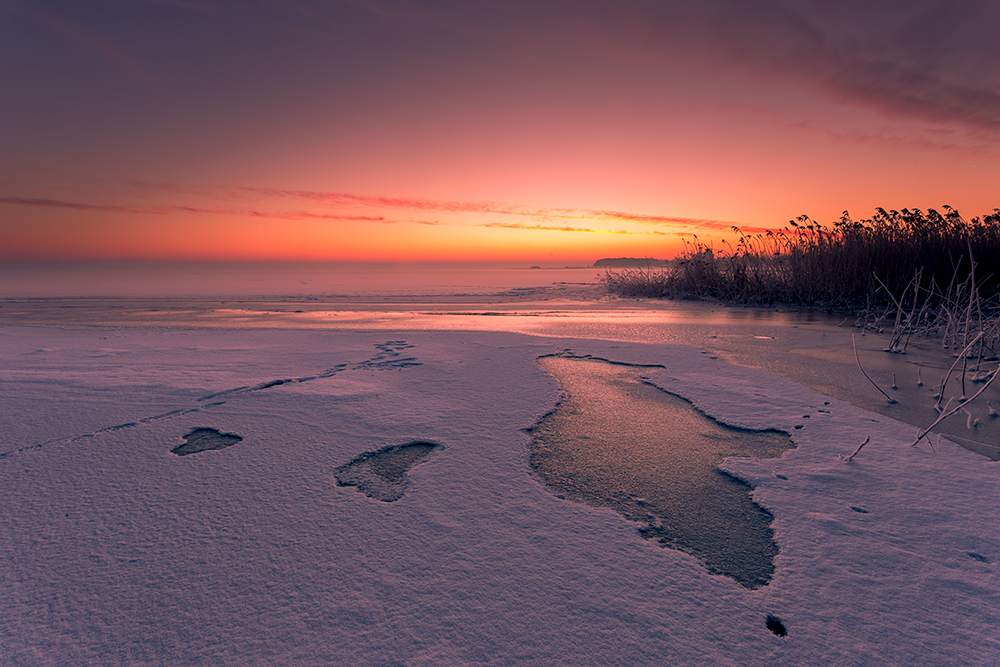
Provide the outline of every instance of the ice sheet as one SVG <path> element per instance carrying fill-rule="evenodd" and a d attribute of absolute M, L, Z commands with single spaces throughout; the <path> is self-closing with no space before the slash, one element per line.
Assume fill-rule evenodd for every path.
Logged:
<path fill-rule="evenodd" d="M 945 441 L 911 448 L 913 429 L 758 370 L 725 365 L 690 347 L 476 332 L 100 329 L 6 327 L 0 330 L 0 591 L 0 663 L 13 665 L 198 664 L 650 664 L 892 664 L 989 665 L 1000 657 L 1000 552 L 997 465 Z M 754 485 L 753 498 L 772 512 L 779 552 L 773 583 L 754 592 L 706 571 L 695 558 L 648 543 L 618 514 L 555 498 L 529 471 L 526 430 L 560 398 L 555 383 L 535 365 L 537 356 L 565 351 L 624 362 L 665 366 L 650 379 L 727 424 L 789 431 L 798 447 L 779 459 L 729 459 L 724 467 Z M 410 483 L 401 499 L 386 504 L 336 484 L 334 470 L 363 453 L 412 441 L 438 443 L 443 448 L 409 472 Z M 234 446 L 181 457 L 170 452 L 194 426 L 242 436 Z M 781 619 L 789 634 L 779 638 L 764 626 L 769 614 Z M 851 464 L 839 461 L 868 435 L 873 439 Z"/>

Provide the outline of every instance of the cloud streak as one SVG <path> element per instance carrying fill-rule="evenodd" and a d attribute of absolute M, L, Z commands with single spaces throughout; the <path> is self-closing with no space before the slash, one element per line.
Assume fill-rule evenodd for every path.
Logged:
<path fill-rule="evenodd" d="M 166 191 L 178 194 L 198 194 L 203 196 L 224 197 L 239 200 L 241 195 L 250 194 L 266 198 L 295 198 L 327 205 L 360 206 L 370 208 L 437 212 L 455 214 L 469 213 L 476 214 L 526 217 L 543 220 L 557 219 L 572 220 L 588 220 L 654 226 L 687 226 L 710 227 L 714 229 L 727 229 L 740 224 L 732 221 L 643 214 L 616 211 L 563 208 L 557 207 L 534 208 L 491 202 L 473 202 L 348 194 L 344 193 L 277 189 L 240 186 L 183 186 L 162 183 L 134 182 L 136 186 Z"/>
<path fill-rule="evenodd" d="M 150 215 L 164 215 L 172 213 L 188 213 L 212 215 L 228 215 L 287 220 L 312 219 L 343 220 L 382 222 L 386 220 L 381 216 L 363 216 L 304 212 L 273 212 L 250 209 L 232 209 L 208 208 L 180 205 L 171 205 L 155 207 L 135 207 L 106 204 L 96 204 L 41 198 L 28 198 L 13 196 L 1 196 L 0 204 L 69 209 L 83 211 L 94 211 L 116 213 Z"/>
<path fill-rule="evenodd" d="M 544 225 L 530 225 L 514 223 L 483 223 L 475 226 L 490 228 L 497 228 L 540 231 L 572 232 L 587 233 L 630 235 L 667 235 L 667 233 L 659 231 L 645 231 L 611 230 L 605 230 L 577 227 L 567 227 Z"/>
<path fill-rule="evenodd" d="M 166 215 L 175 213 L 285 220 L 320 220 L 370 222 L 435 226 L 454 224 L 486 228 L 499 228 L 516 230 L 659 236 L 700 231 L 729 231 L 738 225 L 729 221 L 637 214 L 616 211 L 557 208 L 534 209 L 487 202 L 466 202 L 358 195 L 245 187 L 193 186 L 159 183 L 132 183 L 141 187 L 154 189 L 182 197 L 195 195 L 240 204 L 245 203 L 245 195 L 249 193 L 266 203 L 270 199 L 297 199 L 325 206 L 360 206 L 379 210 L 380 215 L 360 215 L 354 212 L 265 210 L 237 205 L 231 208 L 202 206 L 186 203 L 155 206 L 134 206 L 118 204 L 99 204 L 58 199 L 0 196 L 0 204 L 137 215 Z M 491 221 L 477 222 L 473 219 L 461 218 L 451 221 L 414 219 L 407 216 L 398 217 L 387 214 L 387 210 L 406 212 L 436 212 L 450 214 L 498 215 L 540 221 L 535 223 Z M 602 229 L 591 227 L 552 224 L 552 220 L 607 222 L 617 224 L 668 227 L 671 231 L 624 229 Z M 746 233 L 766 232 L 768 228 L 740 227 Z"/>

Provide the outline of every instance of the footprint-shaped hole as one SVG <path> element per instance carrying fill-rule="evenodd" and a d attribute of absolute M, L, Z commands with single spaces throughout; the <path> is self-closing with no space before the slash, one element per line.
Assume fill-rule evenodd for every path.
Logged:
<path fill-rule="evenodd" d="M 439 444 L 419 441 L 386 447 L 376 451 L 362 454 L 336 469 L 334 473 L 338 486 L 354 486 L 368 497 L 384 502 L 392 502 L 402 498 L 410 482 L 407 474 L 410 469 L 426 460 L 435 449 L 443 448 Z"/>
<path fill-rule="evenodd" d="M 237 434 L 225 433 L 213 428 L 205 427 L 195 427 L 181 437 L 187 442 L 172 449 L 171 452 L 179 456 L 183 456 L 210 450 L 224 449 L 240 442 L 243 438 Z"/>

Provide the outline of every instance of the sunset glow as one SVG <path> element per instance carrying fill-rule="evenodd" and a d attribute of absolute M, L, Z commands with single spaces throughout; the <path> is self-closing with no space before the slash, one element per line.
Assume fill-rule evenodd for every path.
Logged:
<path fill-rule="evenodd" d="M 1000 200 L 1000 57 L 990 49 L 1000 10 L 980 2 L 873 3 L 862 8 L 836 8 L 827 3 L 547 2 L 495 4 L 361 0 L 328 3 L 114 2 L 95 5 L 48 0 L 0 7 L 0 52 L 5 63 L 0 172 L 0 259 L 31 259 L 534 260 L 589 262 L 608 256 L 670 257 L 690 238 L 718 244 L 737 227 L 746 232 L 779 228 L 801 214 L 829 224 L 847 210 L 857 219 L 884 209 L 955 207 L 967 218 L 991 213 Z"/>

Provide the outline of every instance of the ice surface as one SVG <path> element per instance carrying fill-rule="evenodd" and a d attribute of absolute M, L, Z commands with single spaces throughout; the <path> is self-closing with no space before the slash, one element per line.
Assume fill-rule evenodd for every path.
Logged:
<path fill-rule="evenodd" d="M 0 338 L 0 665 L 389 664 L 665 665 L 996 664 L 1000 655 L 1000 515 L 998 465 L 946 441 L 912 448 L 913 429 L 758 370 L 724 365 L 691 347 L 545 338 L 503 333 L 26 328 L 6 327 Z M 778 553 L 773 582 L 754 591 L 707 571 L 696 558 L 642 540 L 631 523 L 610 510 L 558 500 L 528 468 L 528 429 L 555 406 L 560 392 L 535 358 L 563 352 L 665 368 L 649 378 L 725 424 L 789 432 L 798 447 L 777 459 L 727 459 L 722 467 L 754 486 L 753 499 L 773 514 Z M 395 503 L 378 502 L 336 482 L 335 470 L 364 453 L 407 442 L 438 442 L 443 448 L 407 473 L 412 483 Z M 241 435 L 238 446 L 179 458 L 169 447 L 195 426 Z M 850 465 L 840 460 L 868 436 L 872 440 Z"/>

